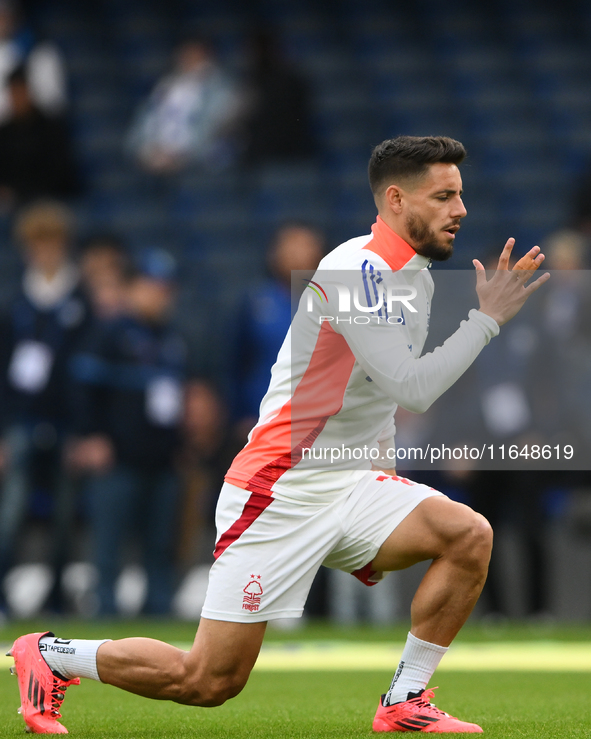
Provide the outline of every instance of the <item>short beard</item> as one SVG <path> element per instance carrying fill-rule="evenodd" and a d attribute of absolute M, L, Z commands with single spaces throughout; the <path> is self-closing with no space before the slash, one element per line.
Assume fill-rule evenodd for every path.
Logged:
<path fill-rule="evenodd" d="M 435 261 L 446 261 L 453 255 L 453 244 L 446 246 L 437 243 L 437 238 L 434 232 L 424 220 L 414 213 L 410 213 L 407 217 L 406 226 L 408 233 L 412 240 L 414 249 L 419 255 Z"/>

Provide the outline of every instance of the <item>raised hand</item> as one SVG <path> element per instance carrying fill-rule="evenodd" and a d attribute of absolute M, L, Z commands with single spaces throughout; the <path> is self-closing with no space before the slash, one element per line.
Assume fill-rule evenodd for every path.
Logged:
<path fill-rule="evenodd" d="M 520 309 L 530 295 L 549 279 L 550 273 L 545 273 L 530 285 L 525 286 L 545 259 L 538 246 L 534 247 L 516 263 L 512 270 L 509 270 L 510 258 L 515 241 L 511 237 L 507 242 L 500 256 L 497 269 L 491 279 L 487 281 L 485 269 L 479 260 L 474 259 L 473 263 L 475 267 L 477 280 L 476 289 L 480 303 L 480 311 L 494 318 L 500 326 L 510 320 Z"/>

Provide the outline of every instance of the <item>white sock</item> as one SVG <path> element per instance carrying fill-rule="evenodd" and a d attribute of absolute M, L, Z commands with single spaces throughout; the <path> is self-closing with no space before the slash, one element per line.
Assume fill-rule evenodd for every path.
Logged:
<path fill-rule="evenodd" d="M 384 706 L 407 700 L 409 692 L 416 693 L 425 689 L 431 677 L 448 648 L 421 640 L 417 638 L 409 632 L 399 665 L 392 681 L 390 688 L 383 701 Z"/>
<path fill-rule="evenodd" d="M 68 680 L 78 677 L 82 677 L 100 681 L 96 664 L 96 657 L 99 646 L 110 639 L 96 640 L 82 640 L 78 639 L 64 640 L 50 636 L 40 638 L 40 651 L 51 670 Z"/>

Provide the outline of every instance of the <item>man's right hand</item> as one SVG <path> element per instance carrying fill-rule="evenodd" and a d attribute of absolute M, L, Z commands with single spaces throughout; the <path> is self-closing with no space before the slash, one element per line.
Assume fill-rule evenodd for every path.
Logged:
<path fill-rule="evenodd" d="M 533 247 L 526 255 L 519 260 L 512 270 L 509 270 L 509 260 L 515 240 L 511 237 L 507 242 L 500 256 L 497 269 L 491 279 L 487 280 L 484 266 L 476 259 L 472 260 L 476 270 L 477 283 L 476 288 L 480 303 L 480 311 L 490 316 L 501 326 L 510 320 L 521 308 L 529 296 L 551 277 L 549 273 L 545 273 L 530 285 L 525 286 L 545 259 L 538 246 Z"/>

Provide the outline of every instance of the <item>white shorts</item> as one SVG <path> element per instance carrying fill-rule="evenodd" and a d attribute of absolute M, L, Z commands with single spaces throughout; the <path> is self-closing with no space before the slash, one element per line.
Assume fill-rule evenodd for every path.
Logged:
<path fill-rule="evenodd" d="M 215 556 L 216 560 L 210 571 L 208 588 L 202 614 L 205 618 L 235 622 L 253 622 L 300 616 L 316 573 L 322 564 L 354 574 L 367 584 L 373 584 L 384 575 L 371 571 L 371 564 L 382 544 L 407 515 L 425 498 L 442 494 L 432 488 L 400 478 L 393 478 L 379 472 L 369 471 L 350 494 L 329 502 L 311 504 L 253 493 L 228 483 L 223 486 L 216 512 L 217 540 Z"/>

